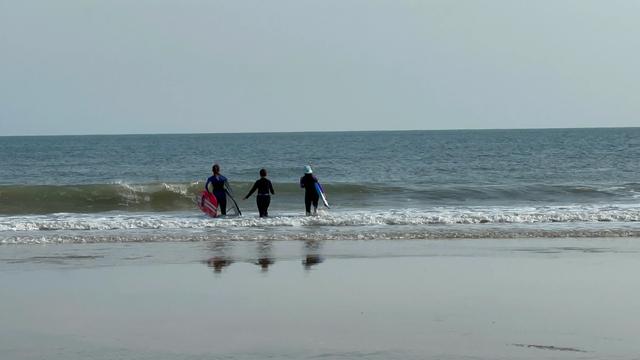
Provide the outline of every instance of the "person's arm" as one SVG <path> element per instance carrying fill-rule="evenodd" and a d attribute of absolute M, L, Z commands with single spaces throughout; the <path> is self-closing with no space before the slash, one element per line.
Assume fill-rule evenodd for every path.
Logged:
<path fill-rule="evenodd" d="M 271 181 L 269 181 L 269 189 L 271 194 L 273 195 L 275 194 Z"/>
<path fill-rule="evenodd" d="M 256 181 L 253 186 L 249 192 L 244 198 L 245 199 L 247 199 L 257 190 L 258 186 L 258 182 Z"/>
<path fill-rule="evenodd" d="M 303 180 L 304 180 L 304 177 L 301 177 L 300 180 L 300 187 L 303 188 L 305 187 Z"/>
<path fill-rule="evenodd" d="M 210 182 L 211 182 L 210 178 L 208 178 L 205 185 L 205 191 L 208 193 L 212 193 L 210 192 L 208 187 Z"/>

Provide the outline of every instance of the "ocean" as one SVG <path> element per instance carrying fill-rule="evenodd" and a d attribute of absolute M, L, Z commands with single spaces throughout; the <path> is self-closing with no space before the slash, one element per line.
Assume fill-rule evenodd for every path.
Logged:
<path fill-rule="evenodd" d="M 595 128 L 581 129 L 418 131 L 140 135 L 0 137 L 0 244 L 203 241 L 212 240 L 289 240 L 539 238 L 640 237 L 640 128 Z M 220 163 L 224 175 L 228 177 L 243 216 L 211 219 L 199 211 L 192 199 L 203 188 L 213 163 Z M 318 216 L 304 217 L 304 195 L 297 182 L 309 163 L 327 192 L 330 209 L 321 206 Z M 266 168 L 275 188 L 268 219 L 259 219 L 254 199 L 241 200 L 256 179 L 260 168 Z"/>
<path fill-rule="evenodd" d="M 0 137 L 0 288 L 4 289 L 0 314 L 0 355 L 18 360 L 143 359 L 345 359 L 634 359 L 640 351 L 637 339 L 640 291 L 632 285 L 639 270 L 640 239 L 640 128 L 614 129 L 496 130 L 98 136 Z M 215 161 L 229 179 L 243 215 L 210 219 L 197 208 L 193 197 L 201 191 Z M 304 194 L 297 182 L 309 163 L 326 191 L 331 208 L 322 207 L 317 216 L 304 216 Z M 242 200 L 264 166 L 275 188 L 269 218 L 259 218 L 254 199 Z"/>

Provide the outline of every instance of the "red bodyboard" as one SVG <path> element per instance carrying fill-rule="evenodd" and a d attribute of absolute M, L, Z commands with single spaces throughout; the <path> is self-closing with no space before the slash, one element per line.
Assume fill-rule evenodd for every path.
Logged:
<path fill-rule="evenodd" d="M 197 204 L 201 211 L 211 217 L 218 217 L 219 213 L 218 201 L 214 195 L 206 191 L 202 191 L 196 198 Z"/>

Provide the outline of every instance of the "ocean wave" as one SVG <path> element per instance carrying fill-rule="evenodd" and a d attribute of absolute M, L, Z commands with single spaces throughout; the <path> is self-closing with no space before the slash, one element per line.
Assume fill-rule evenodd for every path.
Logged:
<path fill-rule="evenodd" d="M 380 206 L 387 208 L 406 203 L 428 206 L 454 204 L 560 204 L 564 203 L 601 204 L 636 203 L 640 192 L 640 184 L 633 183 L 605 186 L 532 184 L 526 185 L 443 185 L 407 184 L 403 186 L 375 184 L 328 183 L 323 184 L 331 202 L 339 206 L 354 208 Z M 67 213 L 96 213 L 113 211 L 134 212 L 167 212 L 194 209 L 193 196 L 204 188 L 204 182 L 171 183 L 166 182 L 143 184 L 130 184 L 125 182 L 85 185 L 0 185 L 0 215 L 12 215 Z M 277 201 L 286 209 L 299 208 L 301 201 L 302 191 L 296 183 L 275 183 Z M 253 183 L 247 182 L 231 183 L 238 197 L 247 192 Z"/>
<path fill-rule="evenodd" d="M 72 185 L 0 186 L 0 214 L 44 214 L 64 212 L 83 213 L 93 213 L 109 211 L 167 211 L 193 208 L 192 196 L 203 187 L 196 183 L 186 183 L 170 184 L 166 183 L 148 184 L 130 184 L 121 182 L 110 184 Z"/>

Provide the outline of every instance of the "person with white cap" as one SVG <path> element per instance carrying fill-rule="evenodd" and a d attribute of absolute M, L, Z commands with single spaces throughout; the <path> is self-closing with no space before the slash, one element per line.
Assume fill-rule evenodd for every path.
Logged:
<path fill-rule="evenodd" d="M 306 216 L 311 215 L 311 205 L 313 205 L 313 214 L 317 213 L 318 202 L 319 200 L 319 195 L 316 189 L 315 185 L 318 181 L 316 177 L 313 175 L 313 171 L 310 165 L 306 165 L 304 168 L 304 175 L 300 179 L 300 186 L 305 189 L 305 202 Z"/>

